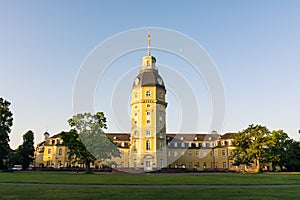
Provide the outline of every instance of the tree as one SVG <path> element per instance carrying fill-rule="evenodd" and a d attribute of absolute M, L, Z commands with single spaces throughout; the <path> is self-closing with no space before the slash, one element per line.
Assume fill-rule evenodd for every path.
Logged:
<path fill-rule="evenodd" d="M 10 128 L 13 124 L 12 112 L 10 111 L 9 107 L 11 103 L 7 101 L 2 98 L 0 98 L 0 169 L 3 169 L 4 165 L 4 159 L 7 159 L 7 155 L 8 157 L 10 147 L 9 146 L 9 134 L 11 130 L 11 128 Z"/>
<path fill-rule="evenodd" d="M 72 128 L 69 133 L 62 133 L 63 144 L 69 147 L 70 152 L 69 156 L 76 161 L 84 162 L 86 167 L 86 172 L 90 172 L 90 164 L 96 160 L 103 161 L 110 158 L 120 156 L 120 152 L 115 144 L 114 145 L 110 139 L 106 137 L 106 136 L 102 129 L 107 129 L 106 120 L 103 112 L 98 112 L 94 115 L 90 114 L 92 113 L 77 114 L 67 121 Z"/>
<path fill-rule="evenodd" d="M 62 132 L 61 137 L 63 141 L 63 145 L 65 145 L 68 147 L 69 151 L 68 157 L 71 160 L 75 163 L 84 163 L 86 167 L 86 172 L 91 172 L 90 165 L 91 163 L 95 161 L 95 157 L 87 150 L 85 146 L 81 141 L 78 134 L 77 130 L 73 129 L 72 129 L 68 132 Z"/>
<path fill-rule="evenodd" d="M 23 160 L 22 165 L 24 170 L 25 169 L 29 167 L 29 166 L 32 162 L 34 158 L 34 133 L 30 130 L 24 134 L 23 137 L 23 143 L 20 147 L 19 145 L 19 152 Z"/>
<path fill-rule="evenodd" d="M 258 171 L 261 171 L 261 164 L 266 161 L 269 160 L 269 148 L 274 145 L 274 143 L 271 139 L 271 132 L 264 126 L 250 124 L 248 128 L 237 134 L 233 141 L 233 146 L 237 148 L 234 150 L 232 158 L 234 159 L 236 165 L 245 164 L 249 165 L 247 164 L 255 163 Z"/>
<path fill-rule="evenodd" d="M 283 170 L 283 167 L 287 165 L 290 161 L 288 158 L 292 152 L 291 151 L 291 146 L 293 142 L 283 130 L 276 130 L 272 131 L 271 138 L 274 144 L 274 145 L 269 148 L 269 155 L 270 153 L 269 161 L 272 162 L 272 167 L 274 171 L 275 167 L 275 166 L 279 166 L 281 171 Z"/>
<path fill-rule="evenodd" d="M 292 140 L 289 146 L 289 149 L 287 153 L 286 162 L 285 167 L 286 167 L 288 171 L 300 171 L 300 142 Z"/>
<path fill-rule="evenodd" d="M 30 130 L 23 135 L 23 143 L 17 148 L 15 152 L 12 152 L 10 158 L 10 162 L 12 165 L 21 164 L 23 169 L 27 169 L 32 162 L 34 158 L 34 133 Z"/>

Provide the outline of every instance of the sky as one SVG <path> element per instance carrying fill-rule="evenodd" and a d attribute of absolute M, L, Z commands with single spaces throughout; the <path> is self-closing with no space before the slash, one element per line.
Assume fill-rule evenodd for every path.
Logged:
<path fill-rule="evenodd" d="M 299 141 L 300 117 L 300 108 L 299 104 L 300 94 L 300 55 L 300 2 L 295 0 L 281 1 L 276 0 L 250 1 L 154 1 L 82 1 L 78 0 L 72 1 L 42 1 L 0 0 L 0 96 L 11 102 L 14 122 L 10 136 L 10 147 L 15 148 L 22 143 L 22 134 L 31 129 L 35 134 L 35 143 L 42 141 L 44 132 L 48 131 L 52 135 L 69 129 L 67 120 L 75 114 L 73 103 L 74 88 L 79 73 L 84 63 L 99 44 L 117 34 L 139 28 L 156 27 L 176 31 L 191 38 L 202 47 L 214 63 L 223 83 L 225 98 L 225 117 L 219 133 L 234 132 L 240 131 L 252 123 L 265 125 L 271 130 L 283 129 L 291 137 Z M 190 132 L 189 128 L 180 128 L 182 122 L 184 127 L 189 127 L 189 121 L 197 121 L 198 125 L 194 132 L 207 133 L 211 131 L 210 123 L 212 119 L 212 98 L 204 77 L 196 76 L 190 63 L 180 57 L 169 52 L 153 49 L 152 54 L 156 57 L 159 68 L 168 90 L 167 95 L 168 106 L 167 111 L 167 132 Z M 147 42 L 147 35 L 145 31 L 145 49 L 133 51 L 125 55 L 121 55 L 111 64 L 103 76 L 99 80 L 94 96 L 95 104 L 95 111 L 104 111 L 108 121 L 108 132 L 130 132 L 129 112 L 130 90 L 141 63 L 141 57 L 146 54 Z M 182 97 L 176 93 L 176 80 L 171 72 L 177 72 L 192 90 L 197 108 L 197 116 L 192 115 L 183 120 L 182 109 L 191 109 L 185 104 L 190 100 L 189 96 Z M 127 83 L 131 81 L 123 91 L 125 98 L 113 98 L 119 94 L 113 90 L 120 86 L 121 80 Z M 126 113 L 124 119 L 119 119 L 120 112 Z M 155 32 L 153 32 L 151 41 L 155 42 Z M 120 46 L 132 41 L 125 41 Z"/>

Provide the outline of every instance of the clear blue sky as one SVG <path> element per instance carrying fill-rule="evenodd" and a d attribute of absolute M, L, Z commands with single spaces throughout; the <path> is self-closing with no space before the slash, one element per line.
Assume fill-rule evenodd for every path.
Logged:
<path fill-rule="evenodd" d="M 34 130 L 36 142 L 42 141 L 42 133 L 48 130 L 51 135 L 69 129 L 67 119 L 73 115 L 72 100 L 73 89 L 76 77 L 81 65 L 90 52 L 100 43 L 109 37 L 120 32 L 135 28 L 146 27 L 159 27 L 172 29 L 186 34 L 202 45 L 217 65 L 224 84 L 226 95 L 226 114 L 222 133 L 242 130 L 251 123 L 265 125 L 270 129 L 282 129 L 295 139 L 299 139 L 298 129 L 300 129 L 300 55 L 300 1 L 283 1 L 268 0 L 258 1 L 98 1 L 21 1 L 1 0 L 0 5 L 0 70 L 1 74 L 0 95 L 12 103 L 11 108 L 14 115 L 14 124 L 10 136 L 12 148 L 16 148 L 22 141 L 22 135 L 28 130 Z M 197 91 L 203 87 L 204 100 L 199 103 L 203 108 L 198 132 L 208 132 L 210 111 L 209 96 L 204 86 L 191 85 Z M 97 91 L 95 99 L 100 103 L 95 105 L 98 109 L 104 110 L 108 117 L 109 132 L 121 132 L 109 117 L 111 116 L 110 102 L 101 100 L 112 86 L 108 84 L 105 90 Z M 140 64 L 140 58 L 144 54 L 139 52 L 135 55 L 131 54 L 115 62 L 111 69 L 111 73 L 117 73 L 118 69 L 123 66 L 134 68 Z M 155 57 L 164 64 L 176 67 L 175 59 L 163 52 L 156 51 Z M 168 132 L 176 131 L 177 125 L 176 120 L 168 120 Z M 170 92 L 168 102 L 176 102 Z M 174 110 L 168 113 L 175 115 Z M 178 59 L 179 65 L 184 63 Z M 129 101 L 129 94 L 125 102 Z M 201 100 L 201 94 L 197 97 Z M 128 131 L 130 126 L 128 121 Z"/>

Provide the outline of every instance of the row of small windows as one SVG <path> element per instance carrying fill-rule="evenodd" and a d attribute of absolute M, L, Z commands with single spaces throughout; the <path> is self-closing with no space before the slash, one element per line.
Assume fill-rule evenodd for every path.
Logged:
<path fill-rule="evenodd" d="M 151 131 L 150 130 L 146 130 L 145 133 L 146 137 L 150 137 L 151 135 Z M 139 135 L 137 130 L 135 130 L 134 133 L 134 137 L 138 137 Z M 162 138 L 163 138 L 163 134 L 161 130 L 159 133 L 159 137 Z"/>
<path fill-rule="evenodd" d="M 62 155 L 62 148 L 59 148 L 58 155 Z M 50 154 L 51 154 L 51 148 L 49 148 L 47 153 Z"/>
<path fill-rule="evenodd" d="M 196 162 L 193 166 L 193 162 L 189 162 L 187 167 L 184 161 L 180 164 L 179 165 L 176 161 L 174 164 L 175 169 L 176 168 L 199 168 L 201 167 L 199 162 Z M 215 167 L 215 163 L 210 163 L 210 168 L 212 169 L 216 169 L 220 168 L 216 165 Z M 222 162 L 222 168 L 225 169 L 227 168 L 227 164 L 226 162 Z M 203 164 L 203 168 L 205 169 L 208 168 L 207 164 L 205 161 Z M 233 164 L 231 161 L 229 164 L 229 168 L 233 168 Z"/>
<path fill-rule="evenodd" d="M 146 123 L 149 124 L 151 123 L 151 113 L 150 111 L 146 111 Z M 161 111 L 159 114 L 159 121 L 162 125 L 163 121 L 163 114 Z M 134 116 L 134 121 L 135 125 L 137 125 L 138 115 L 139 114 L 135 113 L 134 114 L 135 118 Z"/>
<path fill-rule="evenodd" d="M 190 143 L 178 142 L 168 142 L 168 146 L 178 147 L 182 146 L 180 147 L 214 147 L 215 145 L 215 143 L 196 143 L 188 142 Z"/>
<path fill-rule="evenodd" d="M 195 156 L 200 157 L 200 153 L 199 151 L 195 151 Z M 222 156 L 226 156 L 226 151 L 224 150 L 222 150 L 221 154 Z M 202 154 L 203 157 L 207 156 L 207 152 L 204 151 Z M 178 156 L 178 152 L 176 151 L 174 151 L 174 157 Z M 192 151 L 189 151 L 188 154 L 189 156 L 193 156 L 193 155 Z M 181 151 L 181 156 L 184 156 L 185 152 L 186 151 Z M 228 153 L 230 157 L 232 154 L 232 150 L 229 150 L 229 153 Z M 214 155 L 213 151 L 210 151 L 210 156 L 214 156 Z M 171 151 L 169 151 L 168 154 L 169 158 L 171 155 Z"/>
<path fill-rule="evenodd" d="M 152 106 L 149 104 L 147 104 L 146 107 L 149 108 Z M 136 105 L 135 108 L 136 109 L 139 107 Z"/>
<path fill-rule="evenodd" d="M 150 140 L 147 140 L 145 146 L 146 144 L 146 150 L 151 150 L 151 144 Z M 164 149 L 163 148 L 163 141 L 161 140 L 160 139 L 159 144 L 160 150 Z M 134 148 L 133 146 L 135 152 L 137 149 L 137 145 L 135 140 L 134 143 Z"/>
<path fill-rule="evenodd" d="M 146 91 L 145 95 L 146 93 L 146 97 L 151 97 L 151 91 Z M 163 93 L 162 92 L 158 92 L 158 98 L 163 98 Z M 138 94 L 136 91 L 135 96 L 135 98 L 138 98 Z"/>

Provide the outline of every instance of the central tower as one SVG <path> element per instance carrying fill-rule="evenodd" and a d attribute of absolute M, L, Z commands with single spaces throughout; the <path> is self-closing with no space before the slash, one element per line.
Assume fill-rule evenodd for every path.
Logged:
<path fill-rule="evenodd" d="M 165 99 L 166 91 L 164 83 L 158 72 L 155 57 L 151 56 L 150 49 L 150 34 L 148 34 L 148 54 L 142 58 L 142 65 L 138 75 L 135 79 L 132 87 L 131 114 L 131 142 L 129 162 L 129 167 L 139 170 L 149 171 L 161 168 L 167 166 L 166 139 L 166 110 L 167 104 Z"/>

